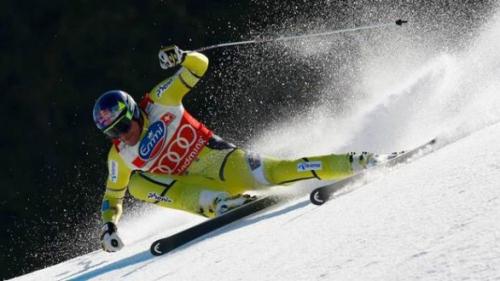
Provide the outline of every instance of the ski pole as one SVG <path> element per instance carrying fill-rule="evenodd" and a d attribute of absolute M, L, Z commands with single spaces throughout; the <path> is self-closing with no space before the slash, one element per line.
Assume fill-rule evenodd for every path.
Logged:
<path fill-rule="evenodd" d="M 350 32 L 362 30 L 382 28 L 392 26 L 395 24 L 401 26 L 409 21 L 399 19 L 394 22 L 382 24 L 362 26 L 331 31 L 319 33 L 290 36 L 274 38 L 269 38 L 267 39 L 263 38 L 259 38 L 251 40 L 234 42 L 223 43 L 199 48 L 194 51 L 200 52 L 220 48 L 234 46 L 252 44 L 265 43 L 274 42 L 287 41 L 305 38 L 325 36 L 330 35 Z"/>

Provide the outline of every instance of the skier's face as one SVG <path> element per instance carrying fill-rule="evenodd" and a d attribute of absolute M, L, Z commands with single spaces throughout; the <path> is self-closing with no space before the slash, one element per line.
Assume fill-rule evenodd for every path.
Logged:
<path fill-rule="evenodd" d="M 126 132 L 119 135 L 119 138 L 125 143 L 130 146 L 136 145 L 140 138 L 141 130 L 139 122 L 135 120 L 132 120 L 130 129 Z"/>

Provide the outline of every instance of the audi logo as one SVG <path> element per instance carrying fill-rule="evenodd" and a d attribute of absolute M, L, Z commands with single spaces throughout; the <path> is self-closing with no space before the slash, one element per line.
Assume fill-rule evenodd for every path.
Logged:
<path fill-rule="evenodd" d="M 163 152 L 156 165 L 151 171 L 169 174 L 174 174 L 185 169 L 194 159 L 199 152 L 204 146 L 206 142 L 203 138 L 199 138 L 195 128 L 194 128 L 189 124 L 183 124 L 178 130 L 174 138 Z"/>

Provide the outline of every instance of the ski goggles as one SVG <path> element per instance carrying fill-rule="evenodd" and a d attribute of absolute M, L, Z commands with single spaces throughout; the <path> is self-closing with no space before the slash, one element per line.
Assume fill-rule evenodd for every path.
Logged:
<path fill-rule="evenodd" d="M 128 111 L 129 110 L 124 110 L 118 117 L 115 121 L 102 131 L 111 138 L 117 138 L 122 134 L 123 134 L 127 133 L 130 129 L 132 125 L 133 116 L 132 112 Z"/>

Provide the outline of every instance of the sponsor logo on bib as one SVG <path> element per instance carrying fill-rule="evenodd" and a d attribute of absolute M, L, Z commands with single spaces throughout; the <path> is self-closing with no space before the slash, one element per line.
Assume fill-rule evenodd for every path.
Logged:
<path fill-rule="evenodd" d="M 149 127 L 145 137 L 141 141 L 139 147 L 139 154 L 140 158 L 146 161 L 153 159 L 158 156 L 162 149 L 165 143 L 165 137 L 167 133 L 166 127 L 163 121 L 157 121 Z"/>

